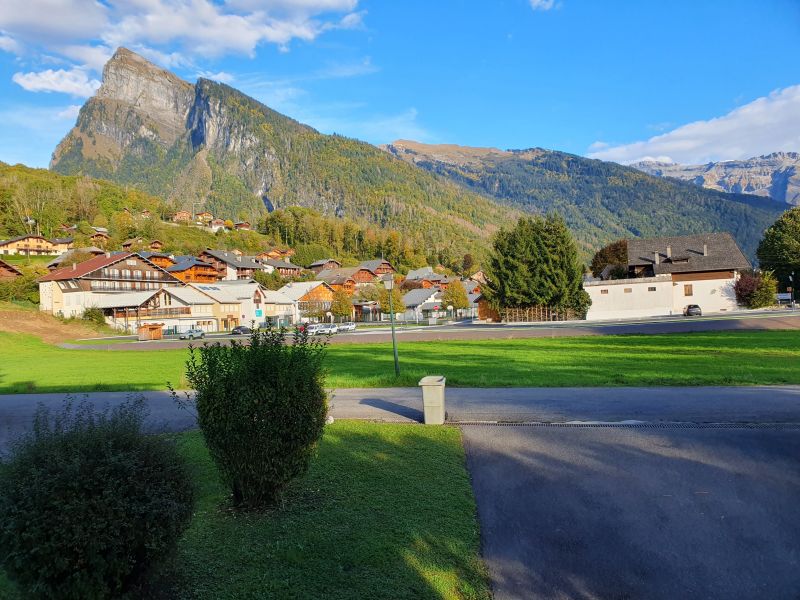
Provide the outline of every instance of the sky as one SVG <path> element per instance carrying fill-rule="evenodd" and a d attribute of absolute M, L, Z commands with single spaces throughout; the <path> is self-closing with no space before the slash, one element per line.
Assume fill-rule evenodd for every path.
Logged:
<path fill-rule="evenodd" d="M 746 158 L 776 151 L 800 151 L 800 0 L 643 0 L 493 0 L 489 2 L 446 0 L 119 0 L 0 0 L 0 161 L 46 167 L 57 142 L 74 125 L 79 107 L 101 85 L 103 64 L 119 45 L 128 47 L 187 80 L 207 77 L 233 86 L 281 112 L 329 134 L 334 132 L 381 145 L 398 139 L 509 149 L 539 147 L 625 163 L 646 159 L 692 163 Z"/>

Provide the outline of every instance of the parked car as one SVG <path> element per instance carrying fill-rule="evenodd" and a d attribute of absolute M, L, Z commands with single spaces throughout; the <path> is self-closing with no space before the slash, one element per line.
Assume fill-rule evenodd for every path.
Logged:
<path fill-rule="evenodd" d="M 191 329 L 181 334 L 180 335 L 180 339 L 187 339 L 191 340 L 204 338 L 205 334 L 204 330 L 198 329 Z"/>
<path fill-rule="evenodd" d="M 243 326 L 237 326 L 232 329 L 231 332 L 232 335 L 248 335 L 252 333 L 252 331 L 249 327 Z"/>
<path fill-rule="evenodd" d="M 334 334 L 338 333 L 339 329 L 338 325 L 331 323 L 326 324 L 319 324 L 321 325 L 318 331 L 318 334 Z"/>
<path fill-rule="evenodd" d="M 690 304 L 685 307 L 683 311 L 683 316 L 702 316 L 702 312 L 700 306 L 695 304 Z"/>
<path fill-rule="evenodd" d="M 338 331 L 341 332 L 348 332 L 355 331 L 356 329 L 356 323 L 352 322 L 348 322 L 346 323 L 342 323 L 338 324 Z"/>

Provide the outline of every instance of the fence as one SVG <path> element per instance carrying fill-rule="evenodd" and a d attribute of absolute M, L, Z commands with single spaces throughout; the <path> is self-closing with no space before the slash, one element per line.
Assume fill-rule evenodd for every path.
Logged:
<path fill-rule="evenodd" d="M 560 310 L 555 308 L 543 306 L 529 306 L 531 307 L 504 308 L 500 311 L 503 322 L 530 322 L 553 321 L 561 321 L 572 320 L 576 318 L 574 311 L 572 309 Z"/>

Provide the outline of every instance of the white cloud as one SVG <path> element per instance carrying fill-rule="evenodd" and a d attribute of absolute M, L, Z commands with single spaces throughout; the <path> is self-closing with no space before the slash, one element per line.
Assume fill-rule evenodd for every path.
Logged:
<path fill-rule="evenodd" d="M 215 73 L 206 71 L 201 71 L 197 73 L 197 78 L 204 78 L 223 83 L 230 83 L 235 80 L 235 76 L 231 74 L 224 71 L 220 71 Z"/>
<path fill-rule="evenodd" d="M 663 162 L 677 162 L 687 164 L 701 164 L 712 161 L 742 159 L 778 151 L 800 151 L 800 84 L 775 91 L 767 96 L 761 97 L 720 117 L 686 124 L 664 134 L 652 137 L 645 141 L 606 147 L 595 146 L 598 142 L 589 147 L 588 157 L 613 161 L 625 164 L 654 158 Z"/>
<path fill-rule="evenodd" d="M 21 53 L 22 49 L 20 44 L 12 37 L 0 34 L 0 50 L 12 53 L 17 54 Z"/>
<path fill-rule="evenodd" d="M 46 42 L 50 44 L 67 42 L 76 39 L 92 38 L 107 25 L 108 9 L 102 4 L 93 0 L 32 0 L 14 1 L 4 0 L 0 12 L 0 28 L 19 40 L 27 42 Z"/>
<path fill-rule="evenodd" d="M 55 70 L 50 69 L 38 72 L 16 73 L 11 77 L 13 81 L 28 91 L 37 92 L 59 92 L 78 97 L 90 97 L 100 85 L 100 80 L 90 79 L 86 71 L 82 69 L 76 68 L 69 70 L 61 69 Z"/>
<path fill-rule="evenodd" d="M 530 5 L 533 10 L 537 10 L 546 11 L 550 10 L 556 7 L 556 4 L 555 0 L 529 0 Z"/>
<path fill-rule="evenodd" d="M 70 120 L 74 120 L 78 117 L 81 107 L 80 105 L 70 105 L 63 109 L 64 110 L 57 111 L 56 116 L 60 119 Z"/>
<path fill-rule="evenodd" d="M 89 45 L 73 44 L 63 46 L 58 49 L 63 56 L 69 59 L 77 62 L 97 72 L 102 72 L 103 67 L 113 54 L 114 50 L 108 46 L 102 45 Z"/>

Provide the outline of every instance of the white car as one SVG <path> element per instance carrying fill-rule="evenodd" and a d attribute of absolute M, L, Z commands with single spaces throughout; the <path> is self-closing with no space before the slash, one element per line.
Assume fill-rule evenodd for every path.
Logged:
<path fill-rule="evenodd" d="M 180 339 L 187 339 L 191 340 L 204 338 L 205 334 L 204 330 L 198 329 L 190 329 L 184 333 L 180 334 Z"/>
<path fill-rule="evenodd" d="M 335 334 L 339 332 L 339 328 L 336 324 L 330 323 L 328 324 L 319 324 L 319 329 L 317 330 L 317 334 L 326 334 L 324 335 Z"/>
<path fill-rule="evenodd" d="M 356 323 L 352 322 L 348 322 L 346 323 L 342 323 L 338 324 L 338 331 L 341 332 L 348 332 L 355 331 L 356 329 Z"/>

